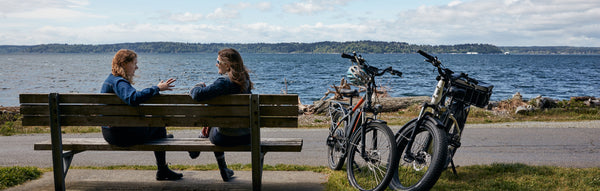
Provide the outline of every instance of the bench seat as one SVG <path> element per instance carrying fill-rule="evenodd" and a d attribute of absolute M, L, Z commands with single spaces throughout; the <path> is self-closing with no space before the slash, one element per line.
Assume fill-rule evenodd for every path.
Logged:
<path fill-rule="evenodd" d="M 121 147 L 109 144 L 102 138 L 62 138 L 62 144 L 63 150 L 70 151 L 86 151 L 90 150 L 103 151 L 113 151 L 117 150 L 130 151 L 235 151 L 244 151 L 246 152 L 250 150 L 250 145 L 243 146 L 225 147 L 216 146 L 209 141 L 208 138 L 167 138 L 154 141 L 145 144 L 128 147 Z M 261 138 L 261 152 L 300 152 L 304 141 L 300 138 Z M 50 140 L 48 140 L 34 144 L 34 150 L 52 150 L 52 145 Z"/>

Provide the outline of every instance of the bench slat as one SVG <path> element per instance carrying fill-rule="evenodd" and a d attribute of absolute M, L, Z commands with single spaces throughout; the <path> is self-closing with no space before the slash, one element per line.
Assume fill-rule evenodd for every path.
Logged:
<path fill-rule="evenodd" d="M 167 115 L 210 116 L 249 116 L 249 111 L 247 106 L 239 106 L 203 105 L 177 105 L 161 106 L 153 105 L 133 107 L 126 105 L 62 105 L 58 107 L 61 115 L 121 115 L 125 116 L 138 115 L 158 115 L 162 116 Z M 26 105 L 21 107 L 21 113 L 28 115 L 49 115 L 48 105 Z"/>
<path fill-rule="evenodd" d="M 61 126 L 108 126 L 131 127 L 165 127 L 169 126 L 174 127 L 199 127 L 212 126 L 234 128 L 248 128 L 249 124 L 249 120 L 248 117 L 199 117 L 195 118 L 187 117 L 148 117 L 144 118 L 140 117 L 105 116 L 84 117 L 72 116 L 62 116 L 60 119 Z M 49 126 L 49 116 L 23 116 L 22 121 L 22 126 Z"/>
<path fill-rule="evenodd" d="M 150 118 L 132 117 L 110 116 L 80 117 L 76 116 L 62 116 L 60 119 L 62 126 L 109 126 L 132 127 L 169 127 L 203 127 L 208 126 L 234 128 L 249 128 L 249 119 L 246 117 L 200 117 L 196 118 L 180 117 L 162 117 Z M 287 127 L 296 128 L 298 124 L 298 119 L 294 117 L 282 117 L 261 117 L 260 127 Z M 22 121 L 22 126 L 49 126 L 49 116 L 23 116 Z"/>
<path fill-rule="evenodd" d="M 213 99 L 199 102 L 194 100 L 187 94 L 162 94 L 154 97 L 143 103 L 146 104 L 155 104 L 159 103 L 180 104 L 200 104 L 205 103 L 235 105 L 247 105 L 251 102 L 249 100 L 250 94 L 237 94 L 220 96 Z M 59 103 L 86 103 L 109 104 L 124 104 L 124 102 L 114 94 L 109 93 L 97 94 L 67 93 L 61 93 L 59 97 Z M 48 94 L 20 94 L 20 104 L 31 104 L 48 103 Z"/>
<path fill-rule="evenodd" d="M 260 104 L 288 104 L 293 103 L 290 105 L 297 105 L 299 101 L 298 99 L 298 95 L 296 94 L 260 94 Z"/>
<path fill-rule="evenodd" d="M 63 138 L 63 150 L 71 150 L 82 151 L 87 150 L 110 151 L 114 150 L 129 151 L 249 151 L 251 145 L 230 147 L 224 147 L 216 146 L 210 142 L 207 138 L 170 138 L 158 140 L 141 145 L 137 145 L 129 147 L 120 147 L 108 144 L 103 138 Z M 304 141 L 300 138 L 261 138 L 261 150 L 267 152 L 300 152 Z M 34 150 L 51 150 L 52 146 L 50 140 L 37 143 L 34 146 Z"/>
<path fill-rule="evenodd" d="M 260 106 L 260 112 L 261 116 L 298 116 L 298 106 Z"/>
<path fill-rule="evenodd" d="M 261 117 L 260 120 L 260 127 L 272 127 L 270 128 L 278 127 L 297 128 L 298 126 L 298 118 L 296 117 L 288 117 L 282 116 L 284 117 Z"/>

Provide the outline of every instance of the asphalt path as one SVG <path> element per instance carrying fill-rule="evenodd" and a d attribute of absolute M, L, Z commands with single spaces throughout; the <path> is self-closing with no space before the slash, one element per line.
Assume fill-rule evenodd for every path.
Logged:
<path fill-rule="evenodd" d="M 568 167 L 600 167 L 600 121 L 580 121 L 578 122 L 526 122 L 483 124 L 467 124 L 463 135 L 462 146 L 457 152 L 454 163 L 459 166 L 499 163 L 522 163 L 532 165 L 546 165 Z M 327 166 L 325 141 L 328 133 L 326 129 L 261 129 L 261 137 L 292 137 L 303 138 L 304 142 L 302 152 L 267 153 L 265 157 L 265 164 L 273 165 L 278 164 L 293 164 L 317 166 Z M 50 139 L 49 134 L 4 136 L 0 137 L 0 166 L 26 166 L 51 167 L 51 151 L 33 151 L 33 144 Z M 75 155 L 72 165 L 77 166 L 143 165 L 154 165 L 155 160 L 152 152 L 114 151 L 89 151 Z M 200 157 L 193 160 L 189 158 L 187 152 L 167 152 L 167 160 L 170 164 L 193 165 L 216 163 L 213 153 L 202 153 Z M 228 152 L 225 157 L 229 164 L 250 164 L 250 152 Z M 171 132 L 176 137 L 195 137 L 200 130 L 179 130 Z M 63 137 L 102 137 L 101 133 L 89 133 L 87 134 L 63 134 Z M 391 128 L 396 132 L 400 127 L 395 126 Z"/>

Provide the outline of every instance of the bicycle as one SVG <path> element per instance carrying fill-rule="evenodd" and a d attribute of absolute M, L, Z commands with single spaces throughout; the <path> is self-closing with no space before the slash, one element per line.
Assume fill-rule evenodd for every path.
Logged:
<path fill-rule="evenodd" d="M 402 73 L 389 67 L 383 70 L 377 68 L 369 65 L 361 56 L 344 54 L 344 52 L 341 57 L 351 59 L 352 65 L 348 71 L 348 77 L 352 84 L 366 86 L 366 92 L 356 104 L 352 105 L 352 98 L 360 96 L 357 90 L 349 90 L 341 91 L 342 96 L 350 98 L 350 103 L 331 101 L 328 109 L 328 113 L 331 118 L 331 123 L 327 140 L 328 152 L 328 161 L 330 169 L 339 170 L 344 166 L 344 160 L 348 159 L 346 163 L 347 176 L 351 185 L 361 190 L 383 190 L 388 186 L 393 174 L 397 167 L 397 151 L 395 138 L 392 130 L 388 127 L 386 122 L 377 118 L 378 113 L 382 110 L 382 106 L 378 104 L 373 106 L 372 97 L 376 90 L 375 77 L 388 73 L 401 77 Z M 367 113 L 372 113 L 372 116 L 367 117 Z"/>
<path fill-rule="evenodd" d="M 493 87 L 470 77 L 464 73 L 455 75 L 453 71 L 444 67 L 437 57 L 432 56 L 419 49 L 418 53 L 428 59 L 424 60 L 436 67 L 439 75 L 435 78 L 438 81 L 430 102 L 424 103 L 418 117 L 405 124 L 396 134 L 397 146 L 401 153 L 399 160 L 398 168 L 389 187 L 395 190 L 430 190 L 439 178 L 441 174 L 450 164 L 455 175 L 457 174 L 453 159 L 454 154 L 461 144 L 460 140 L 471 105 L 484 108 L 489 102 Z M 432 112 L 426 111 L 431 108 Z"/>

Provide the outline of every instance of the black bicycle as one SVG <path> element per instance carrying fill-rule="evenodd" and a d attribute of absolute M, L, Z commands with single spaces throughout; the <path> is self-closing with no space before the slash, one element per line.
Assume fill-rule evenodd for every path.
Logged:
<path fill-rule="evenodd" d="M 389 67 L 385 69 L 381 70 L 368 64 L 361 56 L 357 56 L 355 52 L 354 55 L 342 54 L 342 58 L 347 58 L 351 60 L 352 64 L 348 71 L 347 77 L 352 84 L 366 87 L 366 91 L 360 100 L 353 106 L 352 99 L 359 96 L 358 90 L 341 91 L 342 96 L 350 98 L 350 103 L 331 101 L 328 109 L 328 113 L 331 119 L 331 123 L 327 140 L 328 152 L 328 162 L 330 169 L 339 170 L 343 167 L 345 159 L 347 159 L 347 175 L 351 185 L 361 190 L 382 190 L 387 188 L 397 167 L 397 150 L 396 141 L 393 133 L 385 121 L 376 118 L 382 107 L 381 105 L 373 105 L 372 98 L 376 89 L 375 77 L 388 73 L 399 76 L 403 75 L 402 73 Z M 367 116 L 370 112 L 372 115 Z"/>
<path fill-rule="evenodd" d="M 453 158 L 456 151 L 461 145 L 460 140 L 471 105 L 484 108 L 489 102 L 493 87 L 470 77 L 466 73 L 455 74 L 452 70 L 445 68 L 439 60 L 423 51 L 419 50 L 418 53 L 428 59 L 424 60 L 436 67 L 439 75 L 435 78 L 438 81 L 430 102 L 423 104 L 419 116 L 406 124 L 396 133 L 397 146 L 401 153 L 399 160 L 398 169 L 393 178 L 390 187 L 396 190 L 430 190 L 439 178 L 442 172 L 450 164 L 455 175 L 456 173 Z"/>

